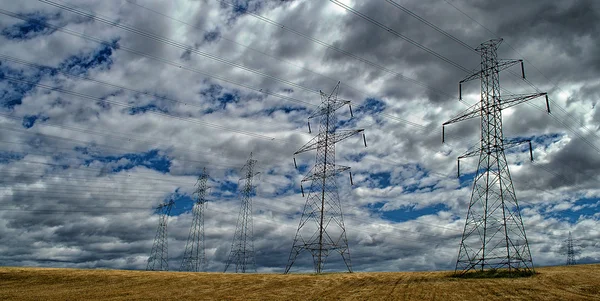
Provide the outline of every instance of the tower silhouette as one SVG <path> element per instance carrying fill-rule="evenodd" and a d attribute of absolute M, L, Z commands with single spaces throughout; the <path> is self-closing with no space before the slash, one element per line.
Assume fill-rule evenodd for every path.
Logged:
<path fill-rule="evenodd" d="M 204 220 L 204 215 L 206 207 L 206 200 L 208 175 L 205 168 L 197 180 L 197 188 L 195 192 L 197 199 L 192 209 L 193 218 L 188 237 L 180 270 L 194 272 L 204 271 L 206 268 Z"/>
<path fill-rule="evenodd" d="M 358 133 L 363 132 L 363 139 L 366 145 L 363 129 L 357 130 L 337 130 L 338 126 L 335 111 L 345 105 L 350 105 L 350 101 L 338 99 L 339 82 L 330 95 L 320 92 L 322 102 L 313 114 L 309 116 L 309 120 L 313 118 L 319 118 L 319 134 L 293 154 L 295 155 L 312 150 L 317 150 L 315 165 L 304 178 L 302 182 L 310 181 L 311 183 L 306 201 L 290 253 L 285 273 L 289 272 L 298 255 L 304 251 L 309 251 L 313 257 L 315 273 L 322 273 L 324 263 L 330 252 L 335 251 L 341 255 L 349 272 L 352 272 L 352 268 L 341 203 L 338 191 L 336 176 L 340 173 L 350 169 L 350 167 L 336 165 L 335 156 L 335 144 Z M 304 189 L 301 183 L 302 193 L 304 197 Z M 350 180 L 352 183 L 352 177 L 350 173 Z M 308 124 L 310 133 L 310 121 Z"/>
<path fill-rule="evenodd" d="M 483 43 L 476 49 L 481 55 L 481 70 L 469 75 L 459 83 L 459 98 L 462 99 L 462 83 L 479 78 L 481 82 L 481 98 L 479 102 L 457 116 L 444 123 L 443 127 L 453 123 L 477 117 L 481 117 L 481 138 L 479 147 L 458 157 L 458 172 L 460 176 L 460 159 L 479 155 L 479 160 L 458 256 L 455 272 L 464 273 L 470 270 L 478 270 L 506 268 L 510 271 L 517 270 L 533 272 L 533 263 L 517 200 L 504 151 L 508 148 L 524 143 L 529 143 L 531 160 L 533 156 L 530 140 L 505 140 L 503 136 L 502 119 L 502 110 L 541 96 L 546 96 L 546 106 L 550 113 L 547 93 L 525 94 L 500 96 L 499 71 L 520 63 L 523 78 L 525 78 L 523 60 L 498 60 L 497 50 L 503 39 L 495 39 Z"/>
<path fill-rule="evenodd" d="M 575 254 L 576 253 L 574 248 L 572 236 L 570 230 L 569 233 L 567 241 L 567 265 L 576 265 Z"/>
<path fill-rule="evenodd" d="M 240 194 L 241 198 L 241 206 L 236 226 L 236 229 L 233 240 L 231 250 L 224 272 L 226 272 L 231 264 L 235 265 L 235 273 L 256 272 L 256 266 L 254 249 L 253 236 L 252 203 L 252 196 L 254 191 L 253 178 L 256 174 L 253 170 L 258 160 L 252 159 L 252 152 L 246 163 L 242 168 L 243 172 L 245 169 L 245 177 L 239 180 L 245 180 L 245 184 Z"/>
<path fill-rule="evenodd" d="M 171 198 L 171 200 L 156 207 L 156 212 L 159 216 L 159 224 L 157 228 L 156 234 L 150 256 L 148 259 L 146 270 L 151 271 L 168 271 L 168 239 L 167 222 L 174 202 Z"/>

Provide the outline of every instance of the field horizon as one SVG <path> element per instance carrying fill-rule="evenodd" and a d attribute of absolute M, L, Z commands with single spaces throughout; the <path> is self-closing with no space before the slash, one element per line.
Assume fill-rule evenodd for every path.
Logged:
<path fill-rule="evenodd" d="M 123 300 L 180 300 L 184 299 L 205 300 L 438 300 L 596 300 L 600 299 L 600 263 L 571 266 L 556 266 L 536 268 L 537 274 L 531 277 L 470 279 L 454 278 L 452 271 L 410 272 L 371 272 L 311 274 L 241 274 L 210 272 L 197 273 L 185 272 L 161 272 L 129 270 L 13 267 L 0 267 L 0 300 Z"/>

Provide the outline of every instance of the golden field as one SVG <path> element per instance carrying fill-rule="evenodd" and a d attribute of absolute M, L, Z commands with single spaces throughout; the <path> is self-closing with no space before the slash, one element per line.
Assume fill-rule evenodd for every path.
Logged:
<path fill-rule="evenodd" d="M 539 274 L 532 277 L 516 278 L 462 279 L 449 277 L 450 272 L 406 272 L 338 273 L 318 275 L 300 274 L 283 275 L 277 274 L 240 274 L 161 272 L 110 270 L 94 270 L 6 267 L 0 268 L 0 300 L 218 300 L 497 300 L 600 300 L 600 264 L 586 265 L 547 267 L 535 269 Z"/>

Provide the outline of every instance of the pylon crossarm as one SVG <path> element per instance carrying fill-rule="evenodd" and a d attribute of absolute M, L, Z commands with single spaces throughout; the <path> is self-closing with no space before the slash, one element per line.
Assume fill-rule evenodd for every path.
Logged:
<path fill-rule="evenodd" d="M 293 154 L 295 155 L 308 151 L 315 149 L 318 147 L 319 139 L 319 135 L 318 135 L 314 137 L 303 146 L 297 151 Z"/>
<path fill-rule="evenodd" d="M 498 62 L 498 71 L 501 71 L 518 64 L 523 64 L 523 60 L 521 59 L 499 59 Z M 522 69 L 522 77 L 525 79 L 523 67 Z"/>
<path fill-rule="evenodd" d="M 358 130 L 338 130 L 333 133 L 328 133 L 327 142 L 331 144 L 336 143 L 352 136 L 356 134 L 364 131 L 364 129 L 360 129 Z M 294 155 L 308 151 L 313 150 L 318 148 L 324 139 L 325 138 L 321 137 L 324 133 L 320 133 L 320 134 L 314 137 L 307 143 L 297 151 L 294 154 Z"/>
<path fill-rule="evenodd" d="M 479 71 L 475 71 L 470 75 L 466 76 L 464 79 L 459 82 L 459 99 L 463 100 L 462 99 L 462 84 L 469 81 L 477 79 L 481 79 L 481 74 L 488 74 L 491 72 L 498 72 L 520 63 L 521 65 L 522 77 L 525 78 L 524 69 L 522 60 L 498 60 L 498 65 L 493 65 L 485 69 Z"/>
<path fill-rule="evenodd" d="M 479 155 L 481 149 L 478 143 L 470 148 L 465 153 L 458 157 L 459 160 L 462 159 L 471 157 Z"/>
<path fill-rule="evenodd" d="M 516 105 L 520 104 L 539 97 L 547 95 L 547 93 L 537 93 L 535 94 L 520 94 L 508 95 L 502 96 L 500 103 L 500 108 L 503 109 L 509 108 Z"/>
<path fill-rule="evenodd" d="M 473 80 L 482 78 L 481 77 L 481 71 L 475 71 L 475 72 L 467 76 L 458 83 L 460 84 Z"/>
<path fill-rule="evenodd" d="M 455 117 L 451 119 L 444 123 L 443 122 L 443 126 L 462 121 L 477 117 L 479 117 L 481 109 L 480 108 L 480 103 L 476 103 Z"/>
<path fill-rule="evenodd" d="M 310 119 L 324 115 L 328 114 L 329 112 L 333 112 L 337 110 L 347 104 L 349 105 L 351 101 L 337 100 L 332 100 L 321 104 L 308 118 Z"/>
<path fill-rule="evenodd" d="M 481 147 L 477 144 L 473 146 L 467 151 L 467 152 L 457 158 L 457 178 L 460 178 L 460 160 L 466 158 L 475 156 L 480 154 L 481 150 Z"/>
<path fill-rule="evenodd" d="M 509 139 L 511 140 L 505 139 L 504 143 L 503 144 L 505 150 L 522 144 L 527 143 L 531 143 L 531 139 Z"/>
<path fill-rule="evenodd" d="M 314 174 L 315 167 L 316 165 L 314 166 L 309 170 L 305 176 L 301 181 L 302 182 L 306 182 L 310 176 Z"/>
<path fill-rule="evenodd" d="M 302 182 L 315 180 L 316 179 L 321 179 L 324 177 L 330 177 L 338 174 L 342 172 L 350 169 L 350 167 L 337 165 L 335 169 L 329 169 L 324 173 L 321 171 L 308 174 L 302 181 Z"/>
<path fill-rule="evenodd" d="M 476 72 L 470 75 L 469 75 L 459 82 L 460 83 L 464 83 L 473 80 L 477 79 L 481 79 L 481 75 L 484 74 L 488 74 L 492 71 L 496 71 L 492 69 L 497 69 L 498 72 L 513 66 L 517 64 L 522 63 L 522 60 L 509 60 L 499 59 L 497 65 L 493 65 L 485 69 L 480 71 L 476 71 Z"/>
<path fill-rule="evenodd" d="M 497 66 L 492 65 L 486 69 L 482 70 L 475 71 L 473 74 L 467 76 L 462 80 L 458 83 L 464 83 L 473 80 L 477 79 L 481 79 L 481 75 L 483 74 L 487 74 L 493 69 L 497 68 L 497 72 L 504 70 L 517 64 L 522 63 L 522 60 L 518 59 L 514 60 L 515 59 L 499 59 L 498 62 Z"/>
<path fill-rule="evenodd" d="M 531 139 L 512 139 L 510 140 L 505 140 L 504 144 L 503 142 L 503 147 L 505 150 L 516 146 L 521 145 L 525 143 L 528 143 L 529 145 L 530 156 L 530 160 L 533 161 L 533 151 L 532 146 Z"/>

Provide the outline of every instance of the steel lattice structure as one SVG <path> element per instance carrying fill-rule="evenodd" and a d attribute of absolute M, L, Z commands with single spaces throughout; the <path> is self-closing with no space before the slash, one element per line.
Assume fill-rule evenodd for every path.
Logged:
<path fill-rule="evenodd" d="M 168 246 L 167 223 L 174 201 L 171 200 L 156 207 L 156 212 L 159 216 L 159 223 L 150 256 L 148 260 L 146 271 L 168 271 Z"/>
<path fill-rule="evenodd" d="M 239 180 L 245 180 L 245 185 L 241 192 L 241 206 L 236 226 L 236 229 L 233 240 L 231 250 L 224 272 L 226 272 L 231 264 L 235 265 L 235 273 L 256 272 L 256 266 L 254 249 L 253 236 L 252 203 L 251 199 L 254 190 L 253 181 L 253 177 L 257 174 L 253 171 L 257 161 L 252 158 L 252 152 L 246 163 L 242 168 L 242 171 L 245 170 L 245 177 Z"/>
<path fill-rule="evenodd" d="M 351 260 L 338 190 L 336 177 L 339 173 L 351 169 L 344 166 L 336 165 L 335 158 L 335 144 L 358 133 L 363 132 L 363 137 L 366 147 L 366 142 L 363 129 L 357 130 L 337 130 L 337 120 L 334 112 L 345 105 L 350 105 L 350 101 L 338 99 L 339 87 L 339 82 L 330 95 L 321 92 L 321 104 L 308 119 L 319 118 L 319 134 L 293 154 L 295 155 L 312 150 L 317 150 L 315 165 L 304 178 L 302 182 L 310 181 L 311 183 L 306 201 L 290 253 L 285 273 L 289 272 L 298 255 L 305 250 L 310 252 L 313 258 L 315 273 L 321 273 L 326 259 L 331 251 L 336 251 L 340 253 L 349 271 L 352 272 Z M 301 185 L 303 197 L 305 191 Z M 310 120 L 308 124 L 310 130 Z"/>
<path fill-rule="evenodd" d="M 567 265 L 574 265 L 576 264 L 575 255 L 575 251 L 572 238 L 571 232 L 569 232 L 569 235 L 567 241 Z"/>
<path fill-rule="evenodd" d="M 502 110 L 545 95 L 548 113 L 550 113 L 547 94 L 543 93 L 500 96 L 499 72 L 520 63 L 523 78 L 525 78 L 523 60 L 498 60 L 497 50 L 503 39 L 494 39 L 481 44 L 476 50 L 481 53 L 481 69 L 459 82 L 459 98 L 462 99 L 462 83 L 477 79 L 481 80 L 481 101 L 442 125 L 444 126 L 457 122 L 477 117 L 481 117 L 481 140 L 479 146 L 458 157 L 459 171 L 460 176 L 460 159 L 479 155 L 479 160 L 456 265 L 455 272 L 464 273 L 470 270 L 479 270 L 505 268 L 509 270 L 533 271 L 533 263 L 515 192 L 511 178 L 504 150 L 523 143 L 529 143 L 531 160 L 533 156 L 530 140 L 505 140 L 503 136 L 502 123 Z"/>
<path fill-rule="evenodd" d="M 205 243 L 204 220 L 204 215 L 206 207 L 207 183 L 209 177 L 205 168 L 198 179 L 196 193 L 197 199 L 192 209 L 193 218 L 188 237 L 181 266 L 180 271 L 198 272 L 206 270 Z"/>

